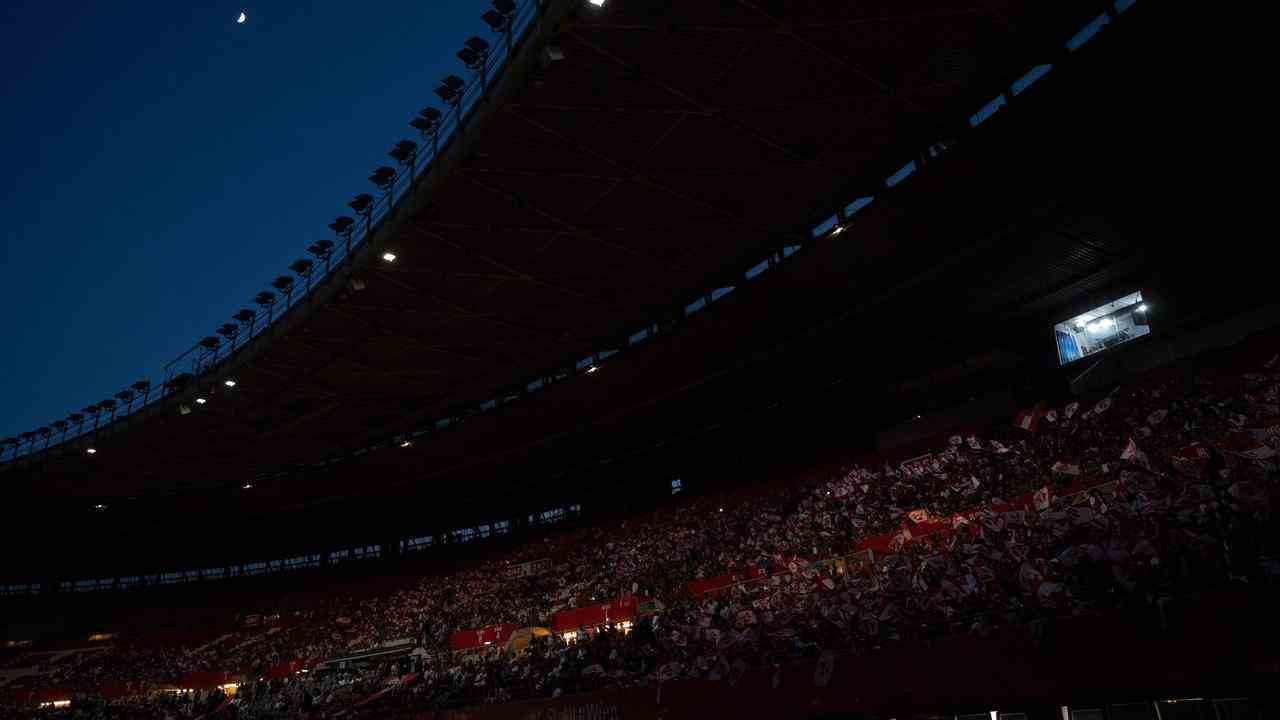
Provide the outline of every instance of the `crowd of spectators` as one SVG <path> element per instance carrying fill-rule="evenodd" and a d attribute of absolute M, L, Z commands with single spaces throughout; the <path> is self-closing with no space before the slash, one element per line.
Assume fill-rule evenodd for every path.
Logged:
<path fill-rule="evenodd" d="M 909 461 L 853 465 L 833 477 L 786 483 L 732 497 L 699 497 L 616 524 L 578 529 L 535 540 L 500 561 L 429 577 L 392 593 L 342 603 L 247 637 L 227 636 L 196 646 L 121 645 L 44 668 L 40 683 L 89 687 L 106 679 L 152 689 L 186 672 L 245 668 L 251 679 L 266 666 L 296 660 L 307 665 L 407 637 L 415 647 L 412 655 L 355 669 L 313 673 L 243 685 L 234 699 L 215 692 L 113 702 L 83 701 L 74 716 L 96 718 L 233 716 L 259 718 L 394 716 L 396 709 L 456 706 L 693 678 L 736 680 L 746 669 L 829 653 L 870 653 L 889 643 L 1024 624 L 1055 616 L 1108 611 L 1219 584 L 1270 582 L 1280 575 L 1272 502 L 1280 488 L 1274 456 L 1280 445 L 1280 361 L 1274 359 L 1242 372 L 1163 373 L 1090 402 L 1030 409 L 1020 427 L 1002 424 L 981 433 L 961 433 Z M 658 610 L 623 626 L 584 630 L 571 640 L 556 635 L 536 638 L 520 653 L 498 648 L 461 656 L 448 645 L 451 632 L 503 623 L 547 627 L 558 610 L 631 595 L 659 599 Z M 764 576 L 707 594 L 689 593 L 689 583 L 729 574 L 747 577 L 762 568 Z M 503 572 L 511 563 L 543 557 L 556 560 L 546 572 L 517 579 Z M 891 538 L 867 552 L 869 538 Z"/>

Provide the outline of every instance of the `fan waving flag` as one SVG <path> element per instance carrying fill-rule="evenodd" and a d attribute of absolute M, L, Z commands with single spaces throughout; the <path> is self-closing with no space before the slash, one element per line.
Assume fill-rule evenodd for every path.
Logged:
<path fill-rule="evenodd" d="M 1065 460 L 1058 460 L 1051 468 L 1053 471 L 1058 473 L 1077 476 L 1081 474 L 1081 469 L 1078 464 Z"/>
<path fill-rule="evenodd" d="M 1149 461 L 1145 453 L 1139 448 L 1131 436 L 1121 454 L 1120 459 L 1136 463 L 1149 468 Z"/>
<path fill-rule="evenodd" d="M 1044 414 L 1044 404 L 1042 401 L 1030 409 L 1019 412 L 1015 417 L 1013 423 L 1014 425 L 1030 432 L 1037 432 L 1040 420 Z"/>

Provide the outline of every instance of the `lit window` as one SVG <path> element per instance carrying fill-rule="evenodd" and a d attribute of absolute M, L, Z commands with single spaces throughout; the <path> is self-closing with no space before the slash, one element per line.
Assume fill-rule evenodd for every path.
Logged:
<path fill-rule="evenodd" d="M 745 280 L 751 280 L 769 269 L 770 265 L 768 259 L 766 259 L 746 271 L 745 276 Z"/>
<path fill-rule="evenodd" d="M 873 196 L 866 196 L 855 200 L 844 208 L 844 214 L 846 218 L 851 217 L 875 200 Z"/>
<path fill-rule="evenodd" d="M 1087 24 L 1070 39 L 1066 42 L 1066 48 L 1070 51 L 1074 51 L 1089 41 L 1104 26 L 1109 23 L 1109 19 L 1106 13 L 1101 13 Z"/>
<path fill-rule="evenodd" d="M 835 227 L 838 221 L 837 216 L 833 215 L 812 228 L 811 235 L 815 238 L 821 237 L 827 234 L 831 229 Z"/>
<path fill-rule="evenodd" d="M 915 161 L 910 161 L 892 174 L 886 180 L 886 187 L 891 188 L 902 182 L 904 180 L 916 170 L 916 165 Z"/>
<path fill-rule="evenodd" d="M 1052 64 L 1042 64 L 1034 67 L 1017 80 L 1011 86 L 1011 91 L 1015 96 L 1019 94 L 1045 74 L 1052 68 Z"/>
<path fill-rule="evenodd" d="M 1006 105 L 1007 101 L 1003 94 L 995 98 L 988 103 L 976 113 L 970 117 L 969 122 L 972 127 L 976 127 L 991 117 L 1002 107 Z"/>
<path fill-rule="evenodd" d="M 713 290 L 711 294 L 711 301 L 714 302 L 731 293 L 735 290 L 736 287 L 730 286 L 728 287 L 723 287 Z"/>
<path fill-rule="evenodd" d="M 1143 301 L 1142 292 L 1134 292 L 1054 325 L 1054 331 L 1060 363 L 1064 365 L 1135 339 L 1150 334 L 1149 316 L 1150 307 Z"/>

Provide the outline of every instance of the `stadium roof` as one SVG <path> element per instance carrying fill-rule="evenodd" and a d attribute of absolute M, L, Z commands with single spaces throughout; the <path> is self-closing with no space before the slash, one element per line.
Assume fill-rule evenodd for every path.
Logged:
<path fill-rule="evenodd" d="M 418 183 L 345 269 L 332 273 L 275 325 L 188 387 L 83 441 L 10 462 L 4 481 L 31 507 L 76 507 L 161 498 L 175 508 L 199 509 L 248 483 L 272 489 L 275 507 L 308 505 L 354 494 L 429 488 L 445 512 L 451 502 L 529 486 L 531 479 L 508 467 L 506 479 L 459 489 L 433 484 L 446 471 L 528 460 L 539 446 L 574 455 L 584 448 L 560 442 L 582 428 L 667 424 L 672 411 L 654 406 L 726 372 L 782 353 L 790 366 L 833 363 L 818 343 L 854 323 L 877 345 L 898 343 L 917 354 L 951 341 L 950 353 L 969 348 L 952 333 L 928 339 L 902 318 L 949 314 L 956 325 L 980 317 L 1015 324 L 1135 274 L 1146 250 L 1116 228 L 1120 202 L 1103 190 L 1081 190 L 1079 174 L 1046 175 L 1016 148 L 1002 147 L 997 159 L 967 134 L 992 98 L 1014 99 L 1010 84 L 1070 53 L 1069 38 L 1109 6 L 1087 2 L 1064 7 L 1022 2 L 853 4 L 683 0 L 655 5 L 611 0 L 602 9 L 576 2 L 551 2 L 487 100 L 480 102 L 438 166 Z M 754 278 L 757 271 L 837 231 L 823 220 L 860 197 L 875 197 L 843 239 L 799 256 L 791 269 Z M 595 376 L 542 395 L 530 388 L 582 375 L 608 351 L 632 346 Z M 272 479 L 337 460 L 344 470 L 310 475 L 302 485 Z M 692 313 L 731 293 L 731 312 L 704 317 Z M 797 315 L 826 323 L 808 337 L 795 337 Z M 901 362 L 902 355 L 890 351 L 865 369 Z M 489 399 L 498 411 L 458 420 Z M 1039 187 L 1026 187 L 1013 172 L 1038 173 Z M 905 168 L 926 170 L 897 187 Z M 662 342 L 636 343 L 641 331 Z"/>

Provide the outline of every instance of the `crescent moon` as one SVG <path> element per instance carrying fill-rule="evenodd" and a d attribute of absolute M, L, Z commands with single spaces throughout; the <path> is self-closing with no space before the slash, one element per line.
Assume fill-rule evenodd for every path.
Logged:
<path fill-rule="evenodd" d="M 236 22 L 239 24 L 245 23 L 247 17 L 245 12 L 241 12 L 238 17 Z"/>

